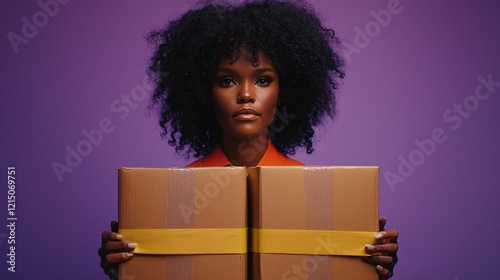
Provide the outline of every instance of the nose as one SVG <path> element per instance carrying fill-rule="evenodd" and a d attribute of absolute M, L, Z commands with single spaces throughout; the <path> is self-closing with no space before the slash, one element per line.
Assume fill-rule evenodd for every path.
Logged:
<path fill-rule="evenodd" d="M 244 82 L 242 86 L 238 93 L 237 100 L 238 104 L 249 103 L 254 103 L 255 101 L 255 89 L 253 88 L 253 84 L 250 82 Z"/>

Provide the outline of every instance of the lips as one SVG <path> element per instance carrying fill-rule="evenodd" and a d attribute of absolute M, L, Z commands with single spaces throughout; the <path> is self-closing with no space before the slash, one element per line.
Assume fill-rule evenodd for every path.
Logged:
<path fill-rule="evenodd" d="M 252 120 L 256 119 L 261 116 L 254 109 L 245 107 L 239 110 L 235 113 L 234 112 L 233 117 L 239 120 Z"/>

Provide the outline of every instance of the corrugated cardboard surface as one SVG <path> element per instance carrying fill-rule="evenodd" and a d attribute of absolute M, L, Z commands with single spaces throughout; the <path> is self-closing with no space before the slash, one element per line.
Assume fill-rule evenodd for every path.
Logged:
<path fill-rule="evenodd" d="M 247 228 L 247 222 L 246 169 L 239 167 L 212 168 L 120 168 L 119 173 L 119 228 L 124 229 L 192 228 Z M 247 269 L 247 254 L 209 255 L 141 255 L 137 254 L 131 260 L 120 265 L 120 279 L 149 280 L 155 279 L 194 280 L 246 279 Z"/>
<path fill-rule="evenodd" d="M 332 167 L 257 167 L 248 169 L 248 182 L 250 190 L 251 212 L 250 226 L 255 228 L 268 229 L 302 229 L 319 230 L 378 231 L 378 167 L 347 167 L 336 166 Z M 252 253 L 251 260 L 252 265 L 251 274 L 253 280 L 298 279 L 321 280 L 327 279 L 344 280 L 377 280 L 378 276 L 374 267 L 363 262 L 360 257 L 325 256 L 274 254 L 264 254 Z M 328 246 L 328 241 L 317 246 Z"/>

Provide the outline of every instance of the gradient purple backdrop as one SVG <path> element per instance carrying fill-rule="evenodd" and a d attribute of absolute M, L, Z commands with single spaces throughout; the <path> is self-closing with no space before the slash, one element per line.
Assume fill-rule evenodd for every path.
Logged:
<path fill-rule="evenodd" d="M 400 230 L 400 259 L 394 279 L 498 279 L 497 269 L 500 229 L 500 186 L 498 173 L 500 154 L 500 87 L 481 88 L 481 101 L 475 95 L 480 76 L 500 82 L 500 38 L 498 34 L 500 5 L 498 1 L 362 0 L 309 0 L 323 16 L 325 24 L 335 29 L 344 42 L 349 63 L 339 98 L 339 117 L 319 130 L 315 153 L 311 155 L 299 152 L 296 158 L 308 164 L 329 165 L 381 165 L 381 214 L 388 217 L 388 227 Z M 147 60 L 151 51 L 142 37 L 149 31 L 162 26 L 190 7 L 193 1 L 76 1 L 60 0 L 58 11 L 45 17 L 38 1 L 4 1 L 0 4 L 1 72 L 0 165 L 4 173 L 0 196 L 0 279 L 106 279 L 100 268 L 96 251 L 100 245 L 100 232 L 109 228 L 109 222 L 117 217 L 117 169 L 121 166 L 183 166 L 188 162 L 174 154 L 174 150 L 160 138 L 155 116 L 148 116 L 147 101 L 141 93 Z M 108 119 L 113 128 L 87 155 L 59 180 L 51 165 L 55 161 L 65 164 L 68 146 L 74 149 L 86 138 L 82 131 L 97 129 L 102 119 Z M 13 164 L 17 170 L 16 207 L 16 273 L 7 272 L 7 168 Z M 416 142 L 430 138 L 434 129 L 441 129 L 442 135 L 432 151 L 420 152 Z M 39 25 L 37 32 L 23 34 L 23 17 Z M 413 172 L 399 173 L 401 157 L 416 164 Z M 375 15 L 390 5 L 392 12 L 390 20 L 377 21 Z M 384 176 L 388 171 L 401 176 L 404 182 L 389 183 Z M 13 33 L 24 37 L 24 42 L 14 47 L 9 38 Z M 460 104 L 465 105 L 465 115 L 454 111 Z M 133 95 L 129 105 L 121 97 Z"/>

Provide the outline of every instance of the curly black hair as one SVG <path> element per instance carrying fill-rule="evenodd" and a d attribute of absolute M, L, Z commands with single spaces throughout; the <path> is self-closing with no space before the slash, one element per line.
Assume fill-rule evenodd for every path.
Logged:
<path fill-rule="evenodd" d="M 248 54 L 246 58 L 255 66 L 259 65 L 258 54 L 261 50 L 271 61 L 278 73 L 280 84 L 277 113 L 269 131 L 269 136 L 276 148 L 285 155 L 295 154 L 297 147 L 305 147 L 308 154 L 313 152 L 314 127 L 320 124 L 325 116 L 329 116 L 333 119 L 336 114 L 336 92 L 340 81 L 344 76 L 344 62 L 340 54 L 340 43 L 333 30 L 323 26 L 319 17 L 307 2 L 298 1 L 261 0 L 235 4 L 207 1 L 201 7 L 189 11 L 177 19 L 172 21 L 163 29 L 151 32 L 146 37 L 155 49 L 148 68 L 148 73 L 155 86 L 150 107 L 158 109 L 160 117 L 159 122 L 163 137 L 170 135 L 168 143 L 188 158 L 192 155 L 196 157 L 205 156 L 219 143 L 221 130 L 215 118 L 211 89 L 220 57 L 224 55 L 235 61 L 240 57 L 240 47 L 245 47 Z"/>

